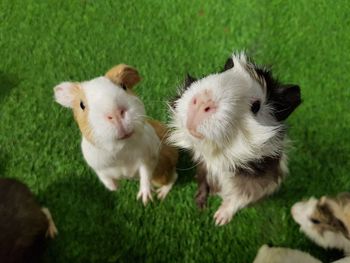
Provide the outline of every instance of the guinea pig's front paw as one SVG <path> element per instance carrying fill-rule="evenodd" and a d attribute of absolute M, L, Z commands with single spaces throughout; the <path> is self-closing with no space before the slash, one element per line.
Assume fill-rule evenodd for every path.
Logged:
<path fill-rule="evenodd" d="M 157 194 L 157 198 L 160 200 L 164 200 L 165 198 L 168 194 L 172 187 L 172 185 L 165 185 L 156 190 Z"/>
<path fill-rule="evenodd" d="M 102 177 L 101 175 L 100 179 L 106 188 L 111 191 L 116 191 L 118 189 L 118 185 L 117 181 L 110 177 Z"/>
<path fill-rule="evenodd" d="M 234 213 L 227 205 L 223 204 L 219 208 L 214 215 L 215 223 L 218 226 L 222 226 L 230 222 L 231 221 L 234 214 Z"/>
<path fill-rule="evenodd" d="M 137 200 L 139 200 L 141 198 L 144 205 L 146 206 L 149 201 L 153 201 L 151 190 L 149 187 L 149 189 L 145 188 L 147 189 L 140 189 L 137 195 Z"/>
<path fill-rule="evenodd" d="M 105 185 L 108 190 L 112 191 L 116 191 L 118 188 L 118 187 L 117 183 L 113 182 L 110 183 Z"/>

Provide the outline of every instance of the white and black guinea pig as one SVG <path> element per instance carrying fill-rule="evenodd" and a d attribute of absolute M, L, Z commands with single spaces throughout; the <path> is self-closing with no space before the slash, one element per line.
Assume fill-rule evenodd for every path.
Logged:
<path fill-rule="evenodd" d="M 48 209 L 40 206 L 31 192 L 26 185 L 14 179 L 10 179 L 0 178 L 0 263 L 38 262 L 45 247 L 45 240 L 47 237 L 54 238 L 57 233 L 57 230 Z"/>
<path fill-rule="evenodd" d="M 293 205 L 291 212 L 294 220 L 300 225 L 300 230 L 307 235 L 310 239 L 323 248 L 335 248 L 344 251 L 346 256 L 350 256 L 350 193 L 341 193 L 335 198 L 324 196 L 319 199 L 313 197 L 308 200 L 299 202 Z"/>
<path fill-rule="evenodd" d="M 84 158 L 93 169 L 106 188 L 112 191 L 116 190 L 118 186 L 118 180 L 124 179 L 140 178 L 140 188 L 137 196 L 145 204 L 152 199 L 151 188 L 152 184 L 158 188 L 158 198 L 163 199 L 168 194 L 177 178 L 176 167 L 178 156 L 177 149 L 166 143 L 168 131 L 164 125 L 157 121 L 147 119 L 143 102 L 135 94 L 132 89 L 141 79 L 137 70 L 130 66 L 121 64 L 114 67 L 103 76 L 82 82 L 63 82 L 54 88 L 55 98 L 58 103 L 73 110 L 74 116 L 82 134 L 82 141 L 81 145 Z"/>
<path fill-rule="evenodd" d="M 284 175 L 288 172 L 286 150 L 286 127 L 284 122 L 301 102 L 299 86 L 295 85 L 283 85 L 273 78 L 271 72 L 254 64 L 244 53 L 232 55 L 226 63 L 222 72 L 209 75 L 200 79 L 188 76 L 176 99 L 171 103 L 172 109 L 172 132 L 169 138 L 171 142 L 192 152 L 194 161 L 198 163 L 197 176 L 199 183 L 199 191 L 197 195 L 197 204 L 202 207 L 206 202 L 208 191 L 218 194 L 224 200 L 214 216 L 217 225 L 223 225 L 229 222 L 238 210 L 250 204 L 275 191 L 279 186 Z"/>

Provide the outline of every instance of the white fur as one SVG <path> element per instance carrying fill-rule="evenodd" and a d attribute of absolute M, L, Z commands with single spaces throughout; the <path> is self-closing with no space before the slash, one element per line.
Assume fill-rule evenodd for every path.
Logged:
<path fill-rule="evenodd" d="M 307 253 L 302 251 L 288 248 L 278 247 L 268 247 L 267 245 L 263 245 L 259 250 L 253 263 L 321 263 L 321 261 Z M 333 263 L 350 263 L 350 257 L 345 257 L 344 258 L 331 262 Z"/>
<path fill-rule="evenodd" d="M 266 102 L 266 83 L 251 76 L 247 70 L 248 66 L 245 54 L 232 55 L 234 67 L 222 73 L 210 75 L 193 83 L 175 103 L 175 107 L 172 111 L 172 121 L 171 126 L 173 130 L 169 140 L 176 145 L 192 151 L 195 161 L 204 161 L 207 167 L 209 180 L 216 181 L 222 188 L 219 194 L 223 199 L 223 203 L 214 216 L 217 224 L 221 225 L 229 222 L 236 211 L 253 201 L 247 197 L 237 195 L 231 179 L 235 175 L 234 168 L 244 166 L 250 161 L 260 159 L 264 157 L 282 155 L 280 166 L 283 172 L 287 174 L 287 155 L 283 152 L 286 142 L 277 135 L 284 128 L 271 116 L 271 107 Z M 198 125 L 197 131 L 203 135 L 205 139 L 199 139 L 192 136 L 186 126 L 189 106 L 192 98 L 208 90 L 212 95 L 212 99 L 217 106 L 217 110 L 207 119 Z M 252 102 L 256 100 L 260 100 L 262 106 L 256 116 L 250 110 Z M 274 191 L 276 188 L 263 190 L 265 195 Z"/>
<path fill-rule="evenodd" d="M 350 263 L 350 257 L 345 257 L 344 258 L 331 262 L 333 263 Z"/>
<path fill-rule="evenodd" d="M 220 167 L 228 168 L 228 164 L 233 168 L 239 165 L 243 165 L 251 160 L 255 160 L 267 156 L 280 153 L 283 147 L 280 139 L 275 137 L 282 127 L 271 117 L 269 105 L 264 105 L 265 101 L 265 87 L 261 86 L 259 82 L 252 78 L 246 70 L 244 64 L 246 60 L 245 55 L 241 54 L 237 56 L 233 55 L 234 67 L 222 73 L 210 75 L 193 83 L 189 89 L 185 91 L 181 98 L 175 102 L 176 108 L 173 112 L 173 121 L 171 125 L 174 129 L 170 139 L 174 143 L 179 146 L 193 151 L 195 160 L 205 160 L 210 170 L 222 170 Z M 218 106 L 217 111 L 207 120 L 200 124 L 197 130 L 206 137 L 203 141 L 192 136 L 189 132 L 186 127 L 188 107 L 193 97 L 203 92 L 205 90 L 209 90 L 213 95 L 213 99 Z M 251 104 L 255 99 L 260 99 L 262 107 L 257 116 L 253 116 L 249 109 Z"/>
<path fill-rule="evenodd" d="M 127 140 L 123 141 L 118 139 L 118 131 L 113 123 L 106 121 L 106 115 L 107 115 L 118 107 L 126 108 L 125 117 L 122 121 L 127 132 L 142 130 L 144 123 L 145 111 L 143 103 L 135 96 L 129 94 L 105 77 L 100 77 L 80 84 L 86 96 L 89 109 L 89 121 L 93 135 L 94 144 L 101 148 L 111 151 L 113 151 L 117 148 L 121 148 L 124 144 L 128 142 Z"/>
<path fill-rule="evenodd" d="M 298 250 L 288 249 L 290 248 L 272 247 L 268 247 L 267 245 L 263 245 L 259 250 L 257 255 L 253 263 L 321 263 L 321 261 L 313 257 L 309 254 Z"/>
<path fill-rule="evenodd" d="M 313 197 L 308 200 L 303 202 L 299 202 L 293 205 L 292 210 L 292 214 L 294 219 L 300 226 L 300 230 L 308 236 L 312 240 L 317 244 L 322 247 L 327 249 L 328 248 L 335 248 L 344 251 L 345 255 L 350 255 L 350 241 L 340 233 L 336 233 L 331 231 L 326 231 L 321 234 L 314 228 L 314 224 L 310 220 L 311 216 L 316 208 L 317 202 L 318 202 L 316 198 Z"/>
<path fill-rule="evenodd" d="M 143 103 L 135 96 L 131 95 L 105 77 L 99 77 L 92 80 L 80 83 L 80 87 L 83 91 L 86 97 L 86 106 L 89 111 L 88 119 L 92 134 L 92 142 L 83 136 L 81 145 L 83 154 L 85 159 L 89 165 L 96 173 L 104 185 L 110 190 L 116 190 L 118 186 L 117 181 L 123 178 L 140 178 L 140 188 L 137 198 L 141 198 L 144 204 L 152 199 L 151 190 L 151 181 L 153 173 L 158 161 L 160 145 L 160 141 L 153 128 L 145 120 L 145 111 Z M 122 121 L 123 126 L 127 133 L 132 133 L 132 136 L 126 139 L 119 139 L 118 130 L 114 124 L 107 120 L 106 116 L 121 107 L 126 109 L 125 116 Z M 69 105 L 68 101 L 72 101 L 72 98 L 69 99 L 69 91 L 62 94 L 56 94 L 56 99 L 60 104 Z M 55 91 L 68 91 L 68 84 L 64 82 L 64 89 L 59 89 L 60 85 L 55 88 Z M 161 195 L 163 199 L 170 189 L 164 189 Z"/>

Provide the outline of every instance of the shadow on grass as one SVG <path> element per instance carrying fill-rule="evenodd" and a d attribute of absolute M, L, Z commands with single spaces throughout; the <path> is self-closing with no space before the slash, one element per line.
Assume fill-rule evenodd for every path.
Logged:
<path fill-rule="evenodd" d="M 339 141 L 346 141 L 350 137 L 346 134 L 350 134 L 350 129 L 346 127 L 345 128 L 332 130 L 332 136 L 325 137 L 324 140 L 310 136 L 306 139 L 299 141 L 298 151 L 294 150 L 290 152 L 291 162 L 289 162 L 290 174 L 285 180 L 279 192 L 275 196 L 282 199 L 295 202 L 304 198 L 313 196 L 320 197 L 323 195 L 334 195 L 344 191 L 349 191 L 347 182 L 348 174 L 347 172 L 350 168 L 348 160 L 349 150 L 346 143 L 342 143 Z"/>
<path fill-rule="evenodd" d="M 45 256 L 44 262 L 127 262 L 127 256 L 135 258 L 138 256 L 132 254 L 133 250 L 128 247 L 133 245 L 130 241 L 130 235 L 125 225 L 128 221 L 118 205 L 118 201 L 117 194 L 108 191 L 93 178 L 82 178 L 75 174 L 71 174 L 66 180 L 60 181 L 49 186 L 46 191 L 40 194 L 41 203 L 49 208 L 59 231 L 59 235 L 51 244 Z M 129 254 L 125 252 L 129 250 Z"/>
<path fill-rule="evenodd" d="M 0 102 L 8 95 L 11 90 L 19 84 L 19 80 L 18 79 L 15 75 L 11 74 L 6 74 L 5 72 L 1 71 L 0 72 Z"/>
<path fill-rule="evenodd" d="M 179 153 L 179 160 L 177 166 L 178 179 L 176 183 L 177 184 L 183 185 L 195 180 L 194 178 L 196 170 L 196 164 L 192 162 L 192 158 L 190 153 L 188 151 L 184 150 L 180 150 Z"/>
<path fill-rule="evenodd" d="M 2 150 L 0 146 L 0 177 L 5 177 L 5 164 L 9 157 L 8 158 L 8 154 L 3 151 Z"/>

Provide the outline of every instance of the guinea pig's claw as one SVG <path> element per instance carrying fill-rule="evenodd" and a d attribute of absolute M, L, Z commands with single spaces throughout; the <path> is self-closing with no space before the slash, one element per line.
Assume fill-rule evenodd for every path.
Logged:
<path fill-rule="evenodd" d="M 137 195 L 137 200 L 142 199 L 142 203 L 143 203 L 145 207 L 149 201 L 153 201 L 153 197 L 152 196 L 151 191 L 150 189 L 146 189 L 144 190 L 140 190 Z"/>
<path fill-rule="evenodd" d="M 43 207 L 41 210 L 45 215 L 48 221 L 48 228 L 45 235 L 47 239 L 49 236 L 51 239 L 55 238 L 56 235 L 57 237 L 58 231 L 55 224 L 53 220 L 50 212 L 47 208 Z"/>
<path fill-rule="evenodd" d="M 214 215 L 215 222 L 216 226 L 222 226 L 228 224 L 232 219 L 233 215 L 234 214 L 225 207 L 220 207 L 216 212 Z"/>
<path fill-rule="evenodd" d="M 167 195 L 171 189 L 172 187 L 172 185 L 165 185 L 156 190 L 157 194 L 157 198 L 160 200 L 164 200 Z"/>

